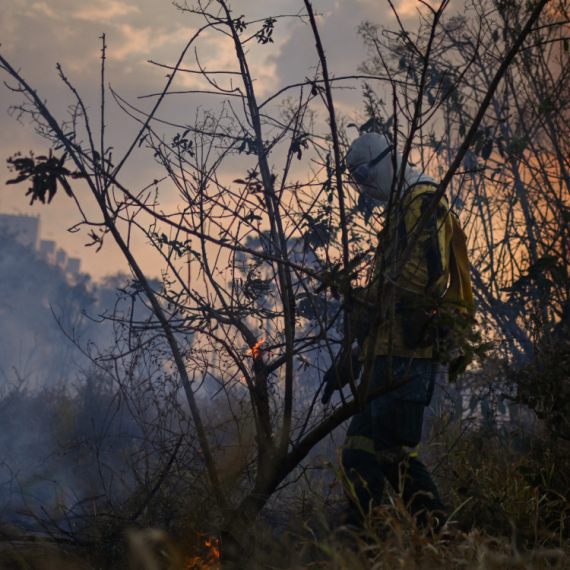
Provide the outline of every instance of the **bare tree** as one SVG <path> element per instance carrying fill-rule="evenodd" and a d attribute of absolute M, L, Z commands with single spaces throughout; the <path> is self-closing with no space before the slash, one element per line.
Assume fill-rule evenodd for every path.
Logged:
<path fill-rule="evenodd" d="M 530 316 L 542 311 L 551 328 L 568 316 L 568 221 L 569 193 L 566 125 L 568 113 L 568 41 L 563 27 L 569 18 L 565 4 L 557 3 L 545 11 L 530 33 L 527 41 L 507 70 L 501 86 L 493 92 L 487 109 L 463 161 L 463 176 L 450 183 L 450 196 L 470 234 L 472 269 L 479 306 L 497 329 L 494 337 L 514 359 L 529 359 L 533 350 Z M 493 71 L 523 25 L 523 19 L 532 6 L 521 10 L 517 3 L 475 2 L 470 9 L 481 17 L 457 16 L 444 20 L 425 79 L 425 98 L 434 108 L 422 126 L 421 160 L 431 172 L 443 174 L 454 159 L 493 83 Z M 407 87 L 424 62 L 407 35 L 380 30 L 372 24 L 364 24 L 360 30 L 371 51 L 371 57 L 364 67 L 367 73 L 393 77 Z"/>
<path fill-rule="evenodd" d="M 77 204 L 82 226 L 90 228 L 92 241 L 100 245 L 112 238 L 123 252 L 133 274 L 132 294 L 144 301 L 152 316 L 148 320 L 128 320 L 128 330 L 152 332 L 161 338 L 164 348 L 155 357 L 182 387 L 214 501 L 222 539 L 222 558 L 229 566 L 237 565 L 251 524 L 270 497 L 325 436 L 387 388 L 369 393 L 373 354 L 366 360 L 360 386 L 350 377 L 350 393 L 342 395 L 335 406 L 324 408 L 319 401 L 321 372 L 332 360 L 340 338 L 353 339 L 349 318 L 339 319 L 355 305 L 353 286 L 365 283 L 375 245 L 370 237 L 381 223 L 368 204 L 347 192 L 343 180 L 343 140 L 334 111 L 333 85 L 310 2 L 305 0 L 305 18 L 313 32 L 321 65 L 315 76 L 288 90 L 295 94 L 281 114 L 271 105 L 284 92 L 259 100 L 246 51 L 249 43 L 270 44 L 279 16 L 252 22 L 234 15 L 224 0 L 178 6 L 187 16 L 202 18 L 203 24 L 186 45 L 149 114 L 145 114 L 110 89 L 111 96 L 141 127 L 123 158 L 111 157 L 104 113 L 109 92 L 104 81 L 105 41 L 103 36 L 101 128 L 96 140 L 94 124 L 80 97 L 60 67 L 60 77 L 76 100 L 71 123 L 58 123 L 31 85 L 0 55 L 0 63 L 26 101 L 17 109 L 32 116 L 40 133 L 65 154 L 11 158 L 16 183 L 31 180 L 31 199 L 51 200 L 59 184 Z M 402 28 L 397 34 L 408 50 L 400 76 L 383 63 L 393 102 L 391 133 L 407 164 L 427 123 L 455 92 L 432 80 L 448 30 L 442 18 L 448 2 L 435 9 L 428 7 L 419 33 L 414 37 Z M 547 0 L 534 4 L 515 35 L 505 38 L 505 48 L 489 71 L 489 80 L 461 129 L 461 143 L 446 168 L 438 191 L 401 256 L 397 271 L 401 270 L 424 227 L 475 139 L 503 78 L 522 46 L 526 46 Z M 201 111 L 193 124 L 163 124 L 157 112 L 172 93 L 175 77 L 188 72 L 203 78 L 206 92 L 223 100 L 217 111 Z M 123 167 L 138 144 L 147 146 L 180 196 L 175 211 L 164 211 L 157 183 L 138 190 L 122 179 Z M 218 386 L 218 400 L 225 398 L 242 461 L 229 478 L 225 461 L 231 447 L 212 443 L 221 440 L 215 421 L 206 423 L 200 389 L 202 381 Z M 237 64 L 233 71 L 206 70 L 200 63 L 198 50 L 194 69 L 182 66 L 206 29 L 232 40 Z M 161 288 L 153 287 L 128 245 L 134 231 L 143 232 L 165 261 Z M 392 314 L 399 291 L 381 281 L 376 302 L 363 307 L 372 314 L 371 337 Z M 329 132 L 318 137 L 311 129 L 311 110 L 321 100 L 328 113 Z M 291 178 L 292 163 L 311 155 L 318 167 L 300 183 Z M 453 87 L 467 76 L 479 51 L 478 43 L 470 60 L 458 62 Z M 98 206 L 97 214 L 85 209 L 77 184 L 87 185 Z M 226 178 L 224 166 L 238 158 L 242 175 L 230 183 Z M 130 335 L 118 358 L 141 346 L 141 335 Z M 425 103 L 438 85 L 440 92 L 434 106 Z M 491 25 L 483 13 L 476 24 L 481 28 Z"/>

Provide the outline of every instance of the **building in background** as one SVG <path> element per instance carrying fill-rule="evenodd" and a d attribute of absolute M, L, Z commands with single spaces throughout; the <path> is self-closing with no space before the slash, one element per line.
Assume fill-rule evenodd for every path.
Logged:
<path fill-rule="evenodd" d="M 79 258 L 68 257 L 67 253 L 61 248 L 56 248 L 56 243 L 52 240 L 40 240 L 40 218 L 32 216 L 4 214 L 0 213 L 0 233 L 4 233 L 14 237 L 18 242 L 30 248 L 37 253 L 38 257 L 53 265 L 58 265 L 66 273 L 75 278 L 79 277 L 81 262 Z"/>
<path fill-rule="evenodd" d="M 51 240 L 41 240 L 39 243 L 38 253 L 40 258 L 52 264 L 55 262 L 55 245 L 56 247 L 55 241 Z"/>
<path fill-rule="evenodd" d="M 0 214 L 0 228 L 10 235 L 14 236 L 17 241 L 22 244 L 30 247 L 34 250 L 37 250 L 38 246 L 40 219 L 36 217 L 21 215 Z"/>

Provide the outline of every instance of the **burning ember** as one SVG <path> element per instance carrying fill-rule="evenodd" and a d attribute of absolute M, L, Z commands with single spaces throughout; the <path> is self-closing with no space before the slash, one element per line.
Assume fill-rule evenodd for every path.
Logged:
<path fill-rule="evenodd" d="M 265 341 L 265 337 L 258 342 L 249 350 L 248 350 L 246 354 L 251 355 L 254 360 L 260 357 L 265 353 L 268 351 L 266 351 L 261 348 Z"/>
<path fill-rule="evenodd" d="M 203 550 L 203 555 L 187 559 L 186 570 L 219 570 L 220 566 L 220 555 L 218 538 L 213 537 L 209 537 L 206 535 L 199 535 L 204 538 L 203 546 L 199 547 L 202 552 Z"/>

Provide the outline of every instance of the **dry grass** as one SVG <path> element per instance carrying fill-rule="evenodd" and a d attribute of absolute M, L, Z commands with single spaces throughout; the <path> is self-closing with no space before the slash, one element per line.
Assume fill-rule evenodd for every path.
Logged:
<path fill-rule="evenodd" d="M 471 432 L 452 444 L 452 430 L 436 442 L 439 451 L 438 484 L 446 502 L 455 511 L 443 537 L 417 527 L 398 494 L 387 493 L 385 504 L 366 515 L 364 530 L 358 532 L 342 526 L 339 512 L 345 502 L 339 492 L 335 500 L 324 500 L 319 485 L 312 485 L 312 496 L 303 488 L 300 500 L 291 495 L 276 505 L 281 523 L 267 515 L 258 525 L 244 556 L 243 568 L 251 569 L 313 570 L 442 569 L 533 569 L 570 568 L 570 445 L 535 435 L 522 446 L 496 433 Z M 0 570 L 86 570 L 90 569 L 113 570 L 218 570 L 217 545 L 208 532 L 212 525 L 201 515 L 192 516 L 192 505 L 189 497 L 184 520 L 162 530 L 143 528 L 126 530 L 121 546 L 110 556 L 106 544 L 83 550 L 77 546 L 71 551 L 44 543 L 4 542 L 0 549 Z M 208 525 L 208 529 L 200 527 L 200 521 Z"/>

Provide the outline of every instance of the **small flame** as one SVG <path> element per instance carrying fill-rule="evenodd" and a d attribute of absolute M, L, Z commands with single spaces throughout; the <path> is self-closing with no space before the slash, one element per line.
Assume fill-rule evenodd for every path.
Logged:
<path fill-rule="evenodd" d="M 219 570 L 220 566 L 220 555 L 218 538 L 210 537 L 204 540 L 204 544 L 206 552 L 203 556 L 198 556 L 187 560 L 186 570 Z"/>
<path fill-rule="evenodd" d="M 251 355 L 254 360 L 262 356 L 266 351 L 262 349 L 261 348 L 265 341 L 265 337 L 258 342 L 249 350 L 247 351 L 246 355 Z"/>

